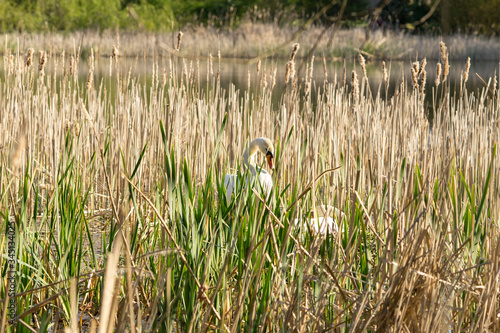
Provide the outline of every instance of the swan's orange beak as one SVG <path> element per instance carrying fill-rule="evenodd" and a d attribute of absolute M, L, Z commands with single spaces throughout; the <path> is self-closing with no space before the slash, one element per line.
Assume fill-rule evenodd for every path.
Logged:
<path fill-rule="evenodd" d="M 274 170 L 274 168 L 273 155 L 270 153 L 269 152 L 266 156 L 267 161 L 268 165 L 271 170 Z"/>

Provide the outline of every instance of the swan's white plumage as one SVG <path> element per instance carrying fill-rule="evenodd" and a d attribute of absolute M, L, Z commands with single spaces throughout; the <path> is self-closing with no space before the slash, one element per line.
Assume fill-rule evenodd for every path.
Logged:
<path fill-rule="evenodd" d="M 238 186 L 246 186 L 255 181 L 255 185 L 257 186 L 259 191 L 261 190 L 267 200 L 272 189 L 273 183 L 271 175 L 265 170 L 255 166 L 253 159 L 254 155 L 259 151 L 266 155 L 268 163 L 270 168 L 273 168 L 273 160 L 274 148 L 270 140 L 267 138 L 262 137 L 252 141 L 243 154 L 243 157 L 245 164 L 252 175 L 252 179 L 238 179 L 238 176 L 234 174 L 226 174 L 224 180 L 224 186 L 226 190 L 226 197 L 228 202 Z"/>
<path fill-rule="evenodd" d="M 327 205 L 321 205 L 316 207 L 316 211 L 317 217 L 313 217 L 304 221 L 310 226 L 311 230 L 316 234 L 326 235 L 328 233 L 333 234 L 337 234 L 339 230 L 338 224 L 345 216 L 345 214 L 335 207 Z M 304 224 L 302 219 L 295 219 L 295 226 L 298 228 Z"/>

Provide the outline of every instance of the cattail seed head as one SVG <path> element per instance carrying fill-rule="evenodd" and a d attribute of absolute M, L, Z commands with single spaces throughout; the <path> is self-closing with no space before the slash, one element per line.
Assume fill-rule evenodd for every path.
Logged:
<path fill-rule="evenodd" d="M 466 83 L 468 79 L 469 75 L 470 65 L 470 57 L 468 57 L 466 64 L 465 72 L 464 77 L 464 83 Z"/>
<path fill-rule="evenodd" d="M 450 66 L 449 63 L 447 47 L 443 41 L 441 41 L 440 44 L 441 57 L 441 61 L 443 68 L 443 77 L 441 82 L 447 81 L 446 80 L 449 73 Z"/>
<path fill-rule="evenodd" d="M 181 43 L 183 34 L 182 31 L 180 31 L 177 38 L 177 46 L 176 50 L 179 51 L 180 51 Z"/>
<path fill-rule="evenodd" d="M 290 57 L 290 61 L 294 61 L 295 59 L 295 57 L 300 46 L 299 43 L 295 43 L 293 46 L 293 49 Z"/>
<path fill-rule="evenodd" d="M 444 58 L 443 71 L 443 77 L 442 81 L 445 82 L 449 73 L 450 68 L 448 56 L 446 56 L 445 60 Z"/>
<path fill-rule="evenodd" d="M 352 78 L 353 94 L 355 102 L 357 102 L 359 99 L 359 83 L 356 72 L 353 69 L 352 74 Z"/>
<path fill-rule="evenodd" d="M 421 94 L 424 94 L 425 92 L 426 79 L 426 75 L 427 75 L 425 70 L 426 69 L 422 70 L 421 75 Z"/>
<path fill-rule="evenodd" d="M 289 82 L 290 74 L 290 65 L 291 61 L 287 62 L 286 66 L 285 77 L 285 83 L 288 83 Z"/>
<path fill-rule="evenodd" d="M 411 70 L 413 85 L 414 88 L 418 89 L 419 87 L 417 76 L 417 69 L 416 71 L 415 66 L 413 66 Z"/>
<path fill-rule="evenodd" d="M 447 48 L 444 42 L 442 40 L 440 43 L 441 59 L 444 60 L 444 59 L 447 55 Z"/>
<path fill-rule="evenodd" d="M 34 52 L 33 48 L 29 48 L 27 52 L 27 54 L 25 58 L 25 63 L 26 67 L 30 67 L 32 63 L 33 52 Z"/>
<path fill-rule="evenodd" d="M 43 76 L 44 71 L 44 67 L 46 63 L 46 52 L 42 51 L 39 51 L 39 70 L 41 75 Z"/>
<path fill-rule="evenodd" d="M 424 58 L 421 62 L 419 68 L 419 70 L 417 75 L 420 79 L 420 77 L 425 69 L 425 67 L 427 63 L 426 58 Z"/>
<path fill-rule="evenodd" d="M 362 68 L 364 76 L 367 77 L 366 65 L 366 61 L 362 54 L 360 52 L 358 55 L 359 62 Z"/>
<path fill-rule="evenodd" d="M 257 74 L 259 74 L 261 69 L 261 59 L 259 59 L 257 63 Z"/>
<path fill-rule="evenodd" d="M 436 73 L 436 78 L 435 82 L 436 86 L 440 86 L 439 85 L 441 82 L 441 77 L 442 67 L 441 63 L 439 63 L 437 64 Z"/>
<path fill-rule="evenodd" d="M 416 62 L 413 62 L 412 67 L 413 70 L 417 73 L 419 73 L 419 68 L 420 64 L 417 60 Z"/>
<path fill-rule="evenodd" d="M 87 90 L 90 90 L 92 88 L 93 78 L 93 70 L 91 69 L 89 69 L 88 77 L 86 86 Z"/>
<path fill-rule="evenodd" d="M 290 76 L 291 79 L 292 77 L 292 80 L 295 76 L 295 62 L 291 61 L 289 63 L 290 74 L 289 72 Z"/>

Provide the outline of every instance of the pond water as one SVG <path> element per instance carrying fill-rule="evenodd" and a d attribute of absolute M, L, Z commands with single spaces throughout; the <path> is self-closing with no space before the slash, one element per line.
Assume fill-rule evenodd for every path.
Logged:
<path fill-rule="evenodd" d="M 207 79 L 211 81 L 217 76 L 219 65 L 217 56 L 213 56 L 211 64 L 207 57 L 200 59 L 176 59 L 164 54 L 153 58 L 142 56 L 119 58 L 118 69 L 121 73 L 121 77 L 126 79 L 129 73 L 135 81 L 150 86 L 154 70 L 160 78 L 164 70 L 168 77 L 171 67 L 177 68 L 177 77 L 182 76 L 184 72 L 192 73 L 195 81 L 199 83 L 202 89 L 207 89 Z M 259 79 L 265 78 L 270 87 L 274 74 L 276 86 L 273 90 L 272 101 L 275 109 L 279 103 L 285 84 L 286 60 L 269 58 L 262 60 L 259 75 L 256 62 L 249 64 L 247 60 L 239 59 L 223 59 L 220 64 L 221 72 L 221 87 L 227 91 L 233 83 L 236 89 L 240 91 L 240 95 L 250 87 L 250 92 L 254 93 L 260 88 Z M 336 82 L 343 86 L 345 74 L 347 85 L 351 87 L 351 74 L 354 69 L 360 81 L 363 75 L 362 68 L 357 60 L 350 59 L 343 61 L 331 61 L 316 57 L 313 66 L 313 84 L 312 93 L 316 94 L 317 88 L 323 85 L 325 78 L 330 82 Z M 469 92 L 479 93 L 486 85 L 476 76 L 479 75 L 486 83 L 491 79 L 490 85 L 493 86 L 493 77 L 498 74 L 499 63 L 492 61 L 471 63 L 468 81 L 466 85 Z M 389 87 L 387 94 L 390 99 L 404 78 L 408 86 L 412 86 L 411 73 L 411 62 L 392 61 L 386 61 L 386 65 L 389 72 Z M 369 61 L 366 66 L 369 85 L 373 95 L 377 94 L 380 88 L 381 95 L 385 97 L 385 91 L 383 82 L 382 61 Z M 117 69 L 111 66 L 110 58 L 98 55 L 95 59 L 95 74 L 94 85 L 104 83 L 113 94 L 113 88 L 109 77 L 111 69 L 114 73 Z M 452 98 L 460 89 L 462 77 L 466 66 L 465 62 L 451 62 L 448 79 Z M 432 108 L 432 95 L 435 88 L 436 70 L 436 61 L 428 61 L 426 68 L 427 73 L 426 88 L 426 103 L 428 108 Z M 306 69 L 310 72 L 311 61 L 305 63 L 300 59 L 296 59 L 296 68 L 298 72 L 299 84 L 304 84 L 303 80 L 305 76 Z M 88 75 L 88 64 L 83 58 L 79 65 L 78 70 L 80 83 L 84 85 Z M 48 75 L 53 74 L 54 61 L 49 61 L 45 71 Z M 5 80 L 5 69 L 0 66 L 0 80 Z M 62 75 L 63 71 L 59 58 L 58 75 Z M 69 62 L 67 58 L 65 62 L 66 72 L 69 67 Z M 210 73 L 207 77 L 207 68 L 210 68 Z"/>

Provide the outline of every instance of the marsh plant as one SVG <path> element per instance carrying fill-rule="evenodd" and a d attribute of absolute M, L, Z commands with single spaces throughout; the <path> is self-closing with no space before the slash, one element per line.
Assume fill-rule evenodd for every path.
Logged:
<path fill-rule="evenodd" d="M 420 62 L 414 66 L 415 78 L 402 76 L 391 98 L 387 93 L 389 81 L 385 79 L 377 90 L 371 89 L 364 56 L 350 79 L 329 77 L 319 80 L 297 69 L 287 85 L 276 84 L 276 62 L 264 59 L 249 74 L 249 88 L 240 90 L 233 85 L 220 85 L 221 57 L 184 58 L 186 32 L 181 46 L 181 35 L 173 52 L 157 51 L 137 59 L 150 69 L 145 77 L 134 74 L 133 68 L 122 65 L 117 42 L 109 43 L 108 57 L 89 56 L 89 66 L 80 77 L 76 71 L 82 58 L 78 47 L 70 54 L 34 49 L 6 49 L 0 87 L 0 243 L 2 278 L 9 271 L 7 230 L 15 226 L 15 293 L 10 295 L 6 278 L 0 285 L 0 332 L 61 331 L 153 331 L 164 332 L 385 331 L 398 332 L 499 331 L 500 209 L 499 158 L 495 151 L 500 132 L 500 94 L 496 77 L 484 78 L 484 89 L 469 92 L 465 76 L 458 90 L 451 90 L 446 71 L 465 69 L 447 67 L 447 49 L 436 45 L 445 55 L 437 65 L 437 77 Z M 274 142 L 273 190 L 267 201 L 257 192 L 244 187 L 226 198 L 223 180 L 225 173 L 245 174 L 241 155 L 250 141 L 264 135 Z M 308 219 L 319 205 L 331 205 L 343 213 L 337 216 L 338 233 L 316 234 L 308 224 L 295 226 L 294 219 Z M 93 67 L 109 61 L 109 73 L 96 73 Z M 15 299 L 15 317 L 7 316 L 9 300 Z M 37 50 L 40 55 L 40 70 L 31 65 Z M 390 75 L 391 63 L 383 63 L 384 77 Z M 290 61 L 302 56 L 296 44 Z M 272 103 L 272 94 L 279 94 L 279 103 Z M 218 62 L 219 72 L 213 69 L 213 62 Z"/>

